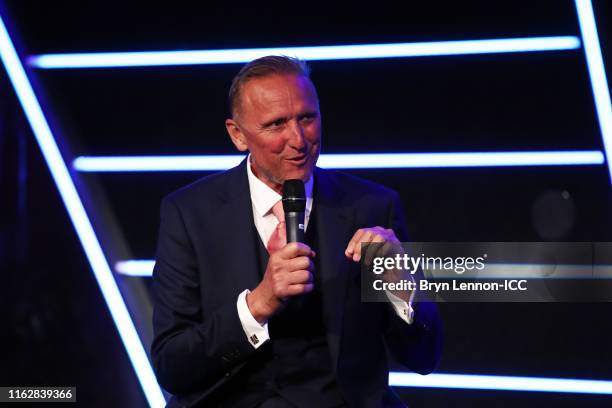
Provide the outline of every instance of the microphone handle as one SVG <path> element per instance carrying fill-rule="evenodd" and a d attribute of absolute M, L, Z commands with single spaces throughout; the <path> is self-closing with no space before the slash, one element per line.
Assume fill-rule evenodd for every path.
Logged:
<path fill-rule="evenodd" d="M 304 222 L 305 216 L 304 212 L 285 212 L 286 234 L 288 243 L 293 242 L 304 242 L 304 231 L 305 227 Z"/>

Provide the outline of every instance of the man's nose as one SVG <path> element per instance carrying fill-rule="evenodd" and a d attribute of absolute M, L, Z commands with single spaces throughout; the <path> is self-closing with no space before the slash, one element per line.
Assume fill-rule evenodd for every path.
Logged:
<path fill-rule="evenodd" d="M 297 150 L 301 150 L 305 149 L 306 145 L 306 141 L 304 135 L 304 130 L 299 121 L 295 120 L 290 122 L 290 133 L 288 142 L 291 147 Z"/>

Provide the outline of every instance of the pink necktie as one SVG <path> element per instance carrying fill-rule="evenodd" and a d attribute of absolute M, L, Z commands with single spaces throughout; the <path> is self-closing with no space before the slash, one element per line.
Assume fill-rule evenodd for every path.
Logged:
<path fill-rule="evenodd" d="M 286 229 L 284 212 L 281 199 L 272 207 L 272 212 L 279 222 L 276 228 L 270 237 L 267 246 L 267 251 L 271 254 L 283 247 L 287 244 L 286 235 Z"/>

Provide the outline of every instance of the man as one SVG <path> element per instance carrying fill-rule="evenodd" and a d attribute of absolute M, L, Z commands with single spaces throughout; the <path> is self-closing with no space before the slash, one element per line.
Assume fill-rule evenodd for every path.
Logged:
<path fill-rule="evenodd" d="M 237 149 L 250 155 L 236 168 L 205 178 L 163 199 L 160 232 L 154 277 L 155 311 L 152 356 L 159 383 L 174 396 L 169 406 L 308 407 L 387 407 L 404 405 L 388 387 L 387 350 L 409 369 L 424 374 L 433 371 L 439 359 L 442 341 L 441 325 L 435 304 L 389 295 L 392 304 L 361 302 L 359 262 L 362 242 L 396 243 L 407 238 L 397 193 L 378 185 L 337 172 L 327 171 L 315 167 L 321 146 L 321 120 L 318 97 L 305 64 L 287 57 L 269 56 L 248 63 L 234 79 L 230 91 L 231 118 L 226 121 L 227 132 Z M 303 180 L 307 194 L 305 243 L 287 243 L 280 200 L 282 183 L 289 178 Z"/>

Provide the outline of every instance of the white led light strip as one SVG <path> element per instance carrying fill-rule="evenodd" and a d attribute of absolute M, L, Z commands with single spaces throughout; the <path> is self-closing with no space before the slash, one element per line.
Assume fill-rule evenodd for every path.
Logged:
<path fill-rule="evenodd" d="M 537 37 L 452 41 L 378 44 L 321 46 L 269 48 L 175 51 L 139 52 L 78 53 L 68 54 L 48 54 L 29 57 L 28 62 L 33 67 L 45 69 L 142 67 L 217 64 L 244 63 L 268 55 L 284 55 L 296 57 L 310 61 L 411 57 L 423 57 L 478 54 L 572 50 L 580 48 L 580 39 L 574 36 L 558 36 L 554 37 Z"/>
<path fill-rule="evenodd" d="M 449 153 L 403 153 L 351 154 L 321 154 L 318 163 L 321 167 L 331 169 L 368 169 L 401 168 L 433 168 L 478 167 L 531 166 L 599 165 L 604 163 L 604 154 L 599 151 L 544 151 L 540 152 L 471 152 Z M 201 155 L 199 156 L 135 156 L 77 157 L 73 163 L 75 169 L 82 172 L 143 172 L 166 171 L 217 171 L 226 170 L 237 165 L 244 159 L 244 155 Z"/>
<path fill-rule="evenodd" d="M 396 372 L 389 372 L 389 386 L 404 387 L 443 388 L 513 391 L 548 392 L 590 394 L 603 394 L 612 395 L 612 381 L 555 378 L 502 376 L 490 375 L 446 374 L 430 374 L 425 376 L 414 373 Z"/>

